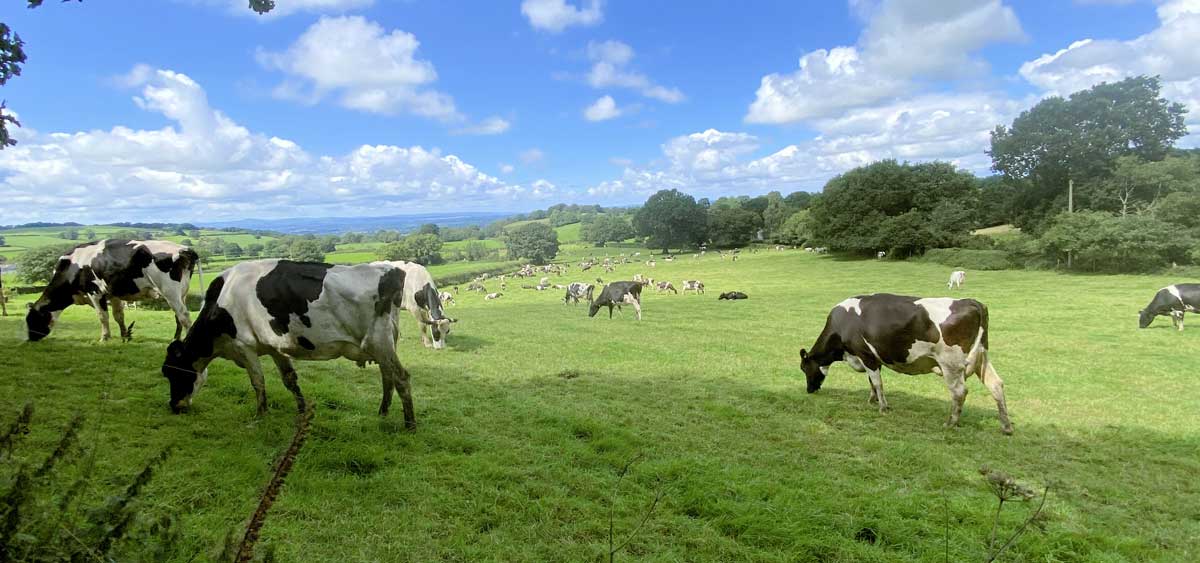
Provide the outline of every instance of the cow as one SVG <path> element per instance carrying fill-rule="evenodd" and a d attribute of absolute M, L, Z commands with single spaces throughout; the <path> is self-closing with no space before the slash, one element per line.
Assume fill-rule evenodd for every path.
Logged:
<path fill-rule="evenodd" d="M 878 251 L 876 255 L 877 259 L 882 260 L 887 257 L 887 252 L 885 251 Z"/>
<path fill-rule="evenodd" d="M 375 262 L 400 268 L 405 272 L 405 287 L 403 305 L 417 321 L 422 343 L 425 347 L 440 350 L 445 348 L 447 338 L 457 320 L 444 315 L 442 293 L 438 291 L 432 277 L 424 266 L 415 262 L 401 261 Z"/>
<path fill-rule="evenodd" d="M 256 394 L 258 415 L 265 414 L 267 404 L 260 355 L 270 355 L 280 373 L 286 388 L 294 395 L 299 412 L 305 412 L 306 403 L 298 384 L 293 360 L 329 360 L 341 357 L 357 362 L 361 368 L 368 362 L 378 363 L 382 377 L 383 395 L 378 414 L 387 415 L 394 388 L 401 398 L 406 428 L 416 427 L 408 374 L 397 357 L 398 312 L 403 306 L 406 270 L 382 263 L 341 266 L 319 263 L 271 259 L 239 263 L 224 272 L 207 288 L 201 312 L 183 340 L 170 343 L 161 370 L 170 383 L 170 408 L 175 414 L 187 409 L 207 378 L 207 367 L 217 357 L 225 358 L 246 369 Z"/>
<path fill-rule="evenodd" d="M 801 367 L 806 377 L 808 394 L 820 390 L 832 362 L 845 361 L 855 371 L 867 373 L 871 388 L 869 402 L 877 402 L 881 413 L 889 407 L 882 390 L 881 367 L 886 366 L 897 372 L 912 375 L 935 373 L 941 375 L 951 394 L 951 410 L 946 426 L 957 426 L 966 394 L 965 377 L 975 373 L 990 391 L 997 404 L 1003 434 L 1012 433 L 1001 379 L 988 358 L 988 311 L 985 305 L 972 299 L 938 298 L 923 298 L 886 294 L 873 294 L 849 298 L 834 306 L 827 318 L 825 326 L 810 350 L 800 350 Z"/>
<path fill-rule="evenodd" d="M 678 294 L 677 289 L 668 281 L 661 281 L 655 284 L 656 292 L 663 293 L 669 291 L 674 294 Z"/>
<path fill-rule="evenodd" d="M 586 299 L 589 304 L 595 299 L 593 297 L 595 285 L 582 282 L 573 282 L 567 286 L 565 295 L 563 300 L 564 304 L 571 303 L 578 304 L 581 298 Z"/>
<path fill-rule="evenodd" d="M 719 294 L 718 300 L 739 300 L 748 299 L 748 295 L 742 292 L 736 291 L 732 291 Z"/>
<path fill-rule="evenodd" d="M 481 283 L 472 281 L 468 286 L 467 291 L 477 291 L 482 293 L 486 292 L 486 287 Z"/>
<path fill-rule="evenodd" d="M 704 285 L 701 281 L 695 280 L 683 280 L 683 292 L 693 291 L 699 294 L 704 294 Z"/>
<path fill-rule="evenodd" d="M 438 293 L 439 300 L 446 306 L 455 305 L 456 303 L 453 293 L 443 291 Z"/>
<path fill-rule="evenodd" d="M 489 301 L 492 300 L 498 299 L 504 294 L 497 292 L 493 293 L 489 293 L 485 296 L 485 300 Z"/>
<path fill-rule="evenodd" d="M 620 310 L 623 304 L 633 305 L 637 320 L 641 321 L 641 312 L 640 299 L 642 284 L 634 281 L 617 281 L 606 285 L 601 291 L 600 295 L 589 306 L 589 317 L 594 317 L 602 306 L 607 306 L 610 314 L 610 320 L 612 317 L 612 311 L 614 306 Z"/>
<path fill-rule="evenodd" d="M 1173 325 L 1181 332 L 1184 328 L 1184 312 L 1194 312 L 1200 309 L 1200 284 L 1175 284 L 1159 290 L 1148 306 L 1139 312 L 1139 328 L 1147 328 L 1157 315 L 1171 315 Z"/>
<path fill-rule="evenodd" d="M 956 270 L 951 273 L 948 283 L 948 289 L 961 289 L 964 284 L 965 284 L 966 272 L 961 270 Z"/>
<path fill-rule="evenodd" d="M 101 327 L 101 342 L 111 339 L 108 309 L 111 304 L 113 318 L 117 322 L 122 339 L 127 341 L 132 338 L 133 323 L 126 327 L 124 320 L 124 303 L 162 297 L 176 315 L 176 341 L 191 324 L 186 303 L 192 269 L 199 264 L 198 254 L 191 248 L 167 241 L 107 239 L 80 245 L 59 258 L 50 281 L 37 301 L 32 304 L 26 316 L 28 340 L 38 341 L 49 335 L 62 310 L 73 304 L 89 304 L 96 310 Z"/>

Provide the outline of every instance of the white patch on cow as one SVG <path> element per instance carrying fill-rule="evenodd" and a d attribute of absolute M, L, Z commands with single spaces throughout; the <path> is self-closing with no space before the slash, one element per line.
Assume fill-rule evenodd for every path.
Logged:
<path fill-rule="evenodd" d="M 103 240 L 96 243 L 78 248 L 65 256 L 78 266 L 91 266 L 94 260 L 104 251 L 105 245 Z"/>
<path fill-rule="evenodd" d="M 154 254 L 168 254 L 174 259 L 178 258 L 180 252 L 184 247 L 178 244 L 168 241 L 152 240 L 146 241 L 130 241 L 129 246 L 143 245 Z"/>
<path fill-rule="evenodd" d="M 849 298 L 836 305 L 843 308 L 847 311 L 861 316 L 862 312 L 860 304 L 861 300 L 858 298 Z"/>
<path fill-rule="evenodd" d="M 875 357 L 876 359 L 883 363 L 883 360 L 879 354 L 874 346 L 864 337 L 863 342 Z"/>
<path fill-rule="evenodd" d="M 956 300 L 952 298 L 924 298 L 916 301 L 917 305 L 923 307 L 927 312 L 930 318 L 938 328 L 939 336 L 941 332 L 941 325 L 951 316 L 951 306 Z"/>
<path fill-rule="evenodd" d="M 1167 291 L 1174 297 L 1179 300 L 1181 304 L 1184 304 L 1182 296 L 1177 286 L 1175 285 L 1171 285 L 1164 288 Z"/>
<path fill-rule="evenodd" d="M 863 361 L 856 356 L 848 353 L 843 353 L 843 359 L 852 370 L 862 373 L 866 371 L 867 369 Z"/>

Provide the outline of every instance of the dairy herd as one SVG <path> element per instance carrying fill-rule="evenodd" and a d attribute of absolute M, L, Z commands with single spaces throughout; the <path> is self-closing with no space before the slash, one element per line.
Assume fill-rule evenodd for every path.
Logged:
<path fill-rule="evenodd" d="M 417 263 L 392 261 L 346 266 L 273 259 L 242 262 L 221 273 L 208 285 L 200 312 L 193 323 L 185 304 L 193 270 L 199 270 L 197 254 L 189 248 L 165 241 L 107 240 L 80 245 L 59 259 L 49 284 L 26 314 L 28 339 L 35 342 L 49 336 L 62 310 L 75 303 L 93 306 L 101 325 L 101 340 L 110 339 L 109 311 L 126 341 L 133 338 L 133 323 L 125 325 L 124 303 L 163 298 L 174 312 L 177 329 L 160 368 L 169 388 L 169 407 L 174 413 L 187 409 L 207 378 L 207 367 L 216 357 L 230 360 L 248 372 L 260 414 L 267 408 L 261 357 L 270 357 L 302 412 L 306 406 L 293 361 L 346 358 L 360 365 L 377 364 L 383 384 L 379 413 L 387 415 L 394 391 L 400 396 L 406 427 L 416 426 L 409 374 L 396 354 L 401 310 L 414 317 L 424 346 L 443 350 L 457 321 L 445 313 L 460 291 L 439 291 L 428 271 Z M 1002 380 L 989 358 L 988 308 L 981 302 L 969 298 L 913 297 L 880 293 L 847 298 L 832 308 L 816 341 L 798 354 L 809 394 L 820 390 L 831 364 L 840 361 L 868 376 L 870 399 L 882 411 L 888 408 L 881 377 L 882 367 L 910 375 L 933 373 L 941 376 L 950 394 L 951 406 L 947 426 L 959 423 L 968 378 L 976 375 L 995 400 L 1002 432 L 1012 434 Z M 466 289 L 481 292 L 487 302 L 503 298 L 509 278 L 539 278 L 537 285 L 522 284 L 537 291 L 564 290 L 563 304 L 587 302 L 589 318 L 603 309 L 630 307 L 641 321 L 643 288 L 652 288 L 659 294 L 705 294 L 705 283 L 696 279 L 682 280 L 679 285 L 637 274 L 630 281 L 551 283 L 550 276 L 568 275 L 568 265 L 526 266 L 508 275 L 476 277 Z M 1200 284 L 1179 284 L 1162 288 L 1140 313 L 1139 327 L 1148 327 L 1156 316 L 1169 316 L 1177 329 L 1182 331 L 1184 314 L 1200 310 Z M 579 264 L 580 272 L 599 266 L 608 271 L 633 261 L 623 255 L 615 260 L 594 258 Z M 967 273 L 958 269 L 949 276 L 948 289 L 963 289 Z M 735 301 L 749 297 L 741 291 L 724 291 L 717 299 Z M 502 291 L 488 292 L 487 283 L 498 282 Z"/>

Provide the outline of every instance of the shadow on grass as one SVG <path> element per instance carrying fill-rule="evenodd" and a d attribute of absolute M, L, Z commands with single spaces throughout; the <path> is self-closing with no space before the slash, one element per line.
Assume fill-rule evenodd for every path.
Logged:
<path fill-rule="evenodd" d="M 447 349 L 454 352 L 473 352 L 489 348 L 493 342 L 493 340 L 469 334 L 462 334 L 452 333 L 448 338 Z"/>

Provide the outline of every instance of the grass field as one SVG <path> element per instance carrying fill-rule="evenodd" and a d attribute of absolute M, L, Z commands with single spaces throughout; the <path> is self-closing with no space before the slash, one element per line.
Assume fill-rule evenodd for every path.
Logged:
<path fill-rule="evenodd" d="M 949 395 L 938 377 L 884 374 L 891 412 L 881 415 L 869 404 L 866 378 L 837 363 L 819 394 L 807 395 L 796 355 L 816 337 L 831 306 L 851 294 L 880 291 L 941 296 L 948 270 L 934 265 L 884 261 L 844 261 L 794 251 L 746 254 L 735 264 L 715 257 L 621 268 L 616 275 L 581 271 L 555 281 L 631 278 L 636 272 L 674 281 L 701 278 L 709 290 L 704 296 L 644 295 L 645 319 L 586 317 L 586 306 L 562 305 L 560 292 L 507 291 L 497 302 L 464 292 L 448 313 L 459 320 L 445 352 L 422 349 L 411 317 L 402 317 L 401 359 L 413 374 L 419 428 L 413 433 L 375 414 L 381 392 L 378 372 L 343 361 L 300 364 L 301 387 L 317 405 L 312 432 L 263 530 L 263 544 L 287 561 L 594 561 L 607 551 L 609 500 L 619 470 L 634 454 L 644 455 L 622 482 L 614 514 L 617 541 L 636 525 L 660 485 L 666 498 L 619 559 L 651 561 L 982 561 L 995 503 L 976 470 L 986 463 L 1038 488 L 1052 486 L 1044 514 L 1005 556 L 1004 561 L 1196 561 L 1200 557 L 1200 396 L 1194 387 L 1200 328 L 1177 333 L 1164 318 L 1145 331 L 1136 329 L 1137 310 L 1170 278 L 1151 276 L 1071 276 L 1025 271 L 973 272 L 965 292 L 990 305 L 992 358 L 1005 381 L 1016 435 L 1001 436 L 993 402 L 978 380 L 971 380 L 961 428 L 945 431 Z M 225 360 L 216 361 L 191 413 L 175 416 L 166 409 L 167 384 L 158 372 L 173 325 L 165 312 L 130 311 L 139 331 L 134 343 L 100 343 L 93 312 L 73 306 L 46 341 L 26 344 L 19 315 L 0 319 L 0 421 L 6 422 L 30 399 L 39 408 L 30 444 L 49 452 L 60 428 L 76 411 L 88 415 L 85 439 L 98 447 L 96 495 L 128 479 L 163 446 L 177 447 L 148 488 L 147 509 L 174 514 L 182 527 L 174 561 L 214 558 L 226 533 L 249 517 L 274 460 L 291 439 L 295 403 L 268 366 L 269 414 L 258 420 L 246 373 Z M 1016 527 L 1033 506 L 1010 502 L 1001 518 L 1002 534 Z M 747 302 L 717 302 L 718 291 L 746 291 Z M 878 533 L 874 545 L 854 538 L 863 527 Z"/>

